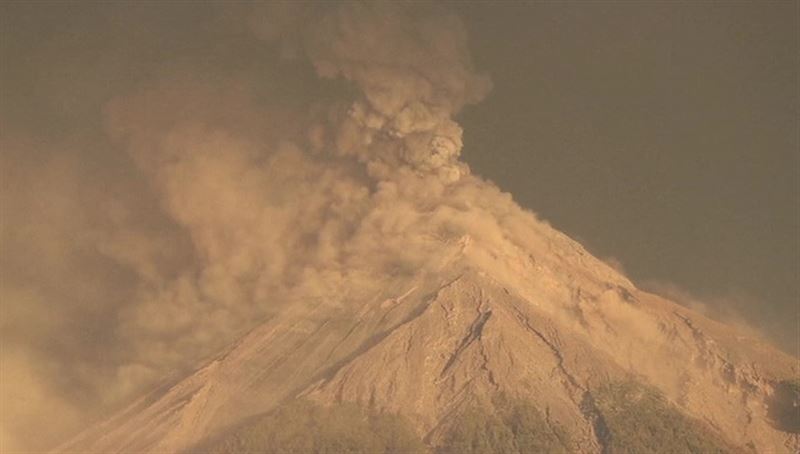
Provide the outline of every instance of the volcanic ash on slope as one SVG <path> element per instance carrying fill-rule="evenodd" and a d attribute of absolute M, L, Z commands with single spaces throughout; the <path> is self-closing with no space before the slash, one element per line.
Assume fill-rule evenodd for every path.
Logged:
<path fill-rule="evenodd" d="M 685 413 L 706 422 L 736 446 L 752 445 L 760 452 L 788 452 L 790 436 L 771 427 L 765 404 L 776 381 L 797 374 L 795 359 L 673 303 L 640 291 L 560 234 L 540 224 L 542 249 L 506 254 L 475 243 L 468 238 L 442 248 L 451 254 L 437 272 L 409 277 L 405 283 L 364 300 L 332 305 L 328 302 L 285 313 L 256 328 L 219 357 L 175 385 L 143 398 L 114 418 L 65 446 L 63 450 L 84 449 L 108 452 L 151 450 L 178 451 L 192 447 L 250 416 L 269 411 L 287 399 L 300 396 L 325 404 L 348 401 L 409 417 L 419 434 L 435 446 L 459 413 L 475 406 L 491 408 L 494 395 L 510 395 L 530 401 L 545 411 L 551 423 L 572 428 L 580 452 L 601 452 L 604 441 L 598 431 L 596 410 L 590 405 L 593 391 L 605 383 L 635 378 L 658 388 Z"/>
<path fill-rule="evenodd" d="M 350 3 L 313 10 L 274 12 L 257 32 L 307 57 L 320 77 L 344 79 L 357 94 L 276 107 L 254 94 L 252 81 L 191 78 L 164 81 L 135 95 L 118 99 L 108 108 L 110 131 L 137 164 L 170 224 L 187 238 L 186 266 L 164 272 L 124 247 L 110 248 L 141 275 L 140 296 L 122 315 L 133 364 L 149 364 L 159 371 L 175 369 L 240 329 L 250 330 L 222 354 L 175 383 L 164 385 L 60 448 L 67 451 L 122 452 L 146 451 L 173 452 L 194 448 L 252 416 L 271 411 L 287 400 L 299 397 L 326 404 L 349 401 L 408 417 L 428 443 L 436 446 L 459 415 L 473 406 L 491 409 L 498 394 L 532 401 L 552 424 L 573 428 L 577 450 L 601 453 L 607 440 L 593 392 L 606 383 L 634 378 L 660 390 L 681 411 L 708 424 L 733 444 L 770 452 L 792 450 L 788 434 L 771 427 L 765 405 L 776 383 L 798 374 L 796 360 L 673 303 L 639 291 L 628 279 L 513 202 L 509 196 L 475 175 L 458 158 L 462 146 L 461 129 L 452 119 L 464 105 L 479 101 L 488 91 L 489 80 L 473 71 L 462 23 L 437 7 Z"/>

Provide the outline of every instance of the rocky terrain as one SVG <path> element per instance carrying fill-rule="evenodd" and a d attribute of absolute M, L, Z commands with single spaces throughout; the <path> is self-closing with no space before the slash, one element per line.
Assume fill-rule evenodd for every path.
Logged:
<path fill-rule="evenodd" d="M 262 323 L 230 348 L 183 379 L 153 391 L 109 419 L 57 449 L 62 452 L 179 452 L 194 449 L 252 416 L 270 412 L 288 400 L 299 397 L 324 405 L 352 402 L 373 410 L 405 416 L 428 446 L 438 446 L 454 421 L 470 407 L 492 410 L 495 395 L 513 396 L 536 404 L 550 425 L 569 428 L 573 439 L 571 450 L 582 452 L 608 452 L 606 428 L 594 393 L 605 384 L 634 379 L 658 390 L 674 406 L 744 452 L 797 452 L 797 435 L 780 430 L 769 416 L 770 401 L 779 383 L 798 375 L 798 360 L 766 344 L 672 302 L 637 289 L 631 282 L 560 233 L 541 223 L 538 238 L 530 238 L 531 250 L 499 251 L 477 244 L 467 236 L 442 248 L 445 259 L 437 272 L 417 276 L 366 301 L 329 301 L 291 306 L 291 310 Z"/>

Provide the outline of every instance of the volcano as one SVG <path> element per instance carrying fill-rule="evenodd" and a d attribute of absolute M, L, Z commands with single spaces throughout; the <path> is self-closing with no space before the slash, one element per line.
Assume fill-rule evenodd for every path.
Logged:
<path fill-rule="evenodd" d="M 98 206 L 98 219 L 64 240 L 88 236 L 86 250 L 99 257 L 83 275 L 91 284 L 104 280 L 93 272 L 114 264 L 106 292 L 79 292 L 85 325 L 102 333 L 82 342 L 110 345 L 52 359 L 73 377 L 61 386 L 93 398 L 80 418 L 111 414 L 56 448 L 55 452 L 136 453 L 494 453 L 799 452 L 798 360 L 741 329 L 718 322 L 668 299 L 641 290 L 620 272 L 516 202 L 459 158 L 464 141 L 458 113 L 487 97 L 493 83 L 472 64 L 464 24 L 440 3 L 362 2 L 267 2 L 251 11 L 234 14 L 218 22 L 243 20 L 253 37 L 240 36 L 214 52 L 237 54 L 240 47 L 267 61 L 256 63 L 198 58 L 198 68 L 160 72 L 108 100 L 102 114 L 108 142 L 119 155 L 119 172 L 133 179 Z M 503 136 L 481 153 L 502 157 Z M 55 421 L 58 411 L 30 421 Z M 153 387 L 153 380 L 170 372 L 174 375 Z M 90 192 L 107 193 L 103 180 Z M 102 311 L 106 300 L 125 300 Z"/>
<path fill-rule="evenodd" d="M 565 428 L 572 434 L 569 452 L 612 452 L 613 424 L 599 403 L 607 383 L 637 382 L 663 395 L 663 404 L 720 438 L 732 452 L 797 452 L 798 437 L 771 416 L 777 389 L 798 373 L 798 360 L 756 339 L 666 299 L 639 290 L 619 272 L 589 254 L 583 247 L 540 221 L 524 249 L 499 251 L 466 237 L 442 245 L 442 260 L 435 271 L 414 275 L 367 299 L 296 304 L 288 311 L 267 320 L 191 374 L 142 396 L 128 407 L 58 448 L 63 452 L 202 452 L 205 444 L 258 415 L 268 414 L 297 397 L 326 407 L 348 402 L 382 413 L 398 414 L 409 420 L 415 433 L 431 448 L 441 445 L 464 413 L 480 407 L 490 414 L 498 411 L 495 396 L 503 395 L 530 402 L 544 414 L 548 426 Z"/>

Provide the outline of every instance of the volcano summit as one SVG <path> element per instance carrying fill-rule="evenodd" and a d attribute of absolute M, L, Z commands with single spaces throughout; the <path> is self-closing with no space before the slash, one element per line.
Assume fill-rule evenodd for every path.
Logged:
<path fill-rule="evenodd" d="M 231 8 L 211 22 L 225 40 L 210 39 L 197 59 L 151 71 L 102 106 L 103 150 L 81 178 L 69 179 L 71 164 L 55 159 L 41 177 L 38 163 L 17 167 L 5 177 L 64 183 L 33 205 L 68 214 L 69 224 L 21 223 L 2 244 L 29 266 L 29 243 L 50 251 L 43 269 L 4 266 L 3 296 L 31 304 L 15 306 L 18 320 L 40 317 L 53 325 L 43 338 L 15 329 L 16 349 L 4 351 L 4 368 L 20 378 L 49 371 L 50 381 L 3 380 L 3 392 L 20 418 L 5 418 L 0 435 L 36 441 L 41 429 L 65 414 L 79 431 L 54 452 L 133 453 L 236 452 L 325 453 L 734 452 L 798 452 L 798 360 L 747 333 L 639 288 L 617 270 L 521 206 L 459 159 L 464 143 L 457 113 L 487 96 L 492 82 L 473 66 L 462 21 L 439 4 L 353 2 L 310 4 L 270 2 Z M 51 317 L 36 301 L 63 298 L 68 309 Z M 9 156 L 22 162 L 38 142 L 18 141 Z M 235 56 L 243 49 L 264 57 L 263 62 Z M 8 197 L 23 214 L 27 198 Z M 25 290 L 30 281 L 45 282 L 34 291 Z"/>
<path fill-rule="evenodd" d="M 412 275 L 363 299 L 323 300 L 299 310 L 288 310 L 256 327 L 227 350 L 184 379 L 146 395 L 115 416 L 62 447 L 63 451 L 122 452 L 176 452 L 208 449 L 206 444 L 255 415 L 268 413 L 292 399 L 300 398 L 329 407 L 348 401 L 381 413 L 399 414 L 411 420 L 414 432 L 431 447 L 447 450 L 448 437 L 465 413 L 478 409 L 492 415 L 502 412 L 499 395 L 527 402 L 540 409 L 548 429 L 569 432 L 568 452 L 619 452 L 627 436 L 615 424 L 615 410 L 628 411 L 630 420 L 652 417 L 635 405 L 642 394 L 656 390 L 664 396 L 662 430 L 669 430 L 670 418 L 686 418 L 686 427 L 715 440 L 720 452 L 793 452 L 798 440 L 769 415 L 779 383 L 797 375 L 797 361 L 773 348 L 667 300 L 638 290 L 628 280 L 587 253 L 580 245 L 529 216 L 524 231 L 525 244 L 487 244 L 468 236 L 440 244 L 442 260 L 433 271 Z M 610 391 L 637 382 L 650 388 L 626 392 L 615 407 L 602 406 Z M 688 433 L 674 433 L 676 446 L 687 452 L 704 444 L 692 444 Z M 650 446 L 654 453 L 664 446 Z"/>

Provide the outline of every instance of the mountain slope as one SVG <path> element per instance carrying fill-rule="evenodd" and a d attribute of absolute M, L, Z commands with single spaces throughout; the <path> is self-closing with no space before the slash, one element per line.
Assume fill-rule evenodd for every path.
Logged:
<path fill-rule="evenodd" d="M 527 249 L 494 250 L 465 238 L 443 247 L 442 255 L 450 258 L 434 273 L 408 277 L 404 285 L 388 289 L 370 300 L 292 305 L 290 310 L 258 326 L 224 353 L 178 383 L 150 394 L 109 420 L 60 447 L 57 451 L 129 452 L 140 451 L 177 452 L 192 448 L 251 416 L 270 411 L 289 398 L 301 397 L 321 403 L 356 402 L 370 408 L 406 416 L 429 445 L 439 445 L 457 416 L 476 406 L 491 409 L 494 395 L 507 395 L 533 402 L 552 424 L 571 428 L 579 452 L 604 452 L 606 442 L 594 392 L 605 384 L 633 379 L 657 388 L 686 415 L 704 422 L 735 446 L 760 452 L 789 452 L 798 448 L 797 439 L 772 427 L 766 406 L 776 383 L 798 375 L 796 359 L 674 303 L 636 289 L 628 280 L 584 251 L 580 245 L 542 224 L 539 238 L 531 238 Z"/>

